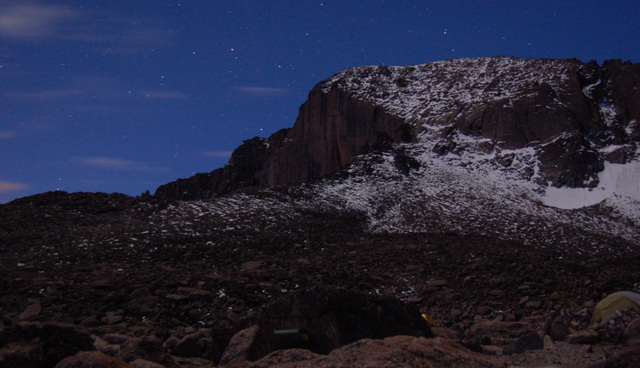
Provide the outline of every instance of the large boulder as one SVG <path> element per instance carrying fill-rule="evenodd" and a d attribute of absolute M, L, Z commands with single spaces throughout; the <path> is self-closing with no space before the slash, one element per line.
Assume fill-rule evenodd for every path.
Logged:
<path fill-rule="evenodd" d="M 78 352 L 95 350 L 91 336 L 78 326 L 68 324 L 52 322 L 44 323 L 22 322 L 14 325 L 5 327 L 0 330 L 0 345 L 7 349 L 11 348 L 6 357 L 22 357 L 30 361 L 39 360 L 36 366 L 52 367 L 61 360 Z M 25 362 L 23 366 L 29 366 Z"/>
<path fill-rule="evenodd" d="M 122 344 L 120 350 L 118 357 L 127 362 L 131 362 L 140 359 L 149 361 L 161 364 L 168 368 L 177 368 L 179 367 L 173 358 L 163 346 L 161 341 L 156 336 L 145 336 L 143 337 L 129 339 Z"/>
<path fill-rule="evenodd" d="M 392 336 L 403 335 L 432 338 L 434 334 L 416 307 L 404 304 L 396 299 L 381 297 L 344 289 L 331 289 L 318 287 L 302 290 L 283 297 L 265 309 L 256 322 L 256 330 L 251 335 L 253 339 L 243 339 L 243 345 L 247 350 L 244 354 L 248 360 L 255 360 L 273 351 L 282 349 L 301 348 L 317 353 L 326 354 L 337 348 L 364 338 L 381 339 Z"/>
<path fill-rule="evenodd" d="M 260 328 L 255 325 L 242 330 L 235 334 L 230 341 L 228 346 L 221 358 L 220 363 L 221 366 L 251 360 L 259 354 L 255 350 L 260 340 L 259 339 Z"/>

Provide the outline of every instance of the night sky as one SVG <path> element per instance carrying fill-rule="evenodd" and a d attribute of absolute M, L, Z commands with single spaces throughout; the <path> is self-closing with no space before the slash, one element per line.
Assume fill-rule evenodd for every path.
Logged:
<path fill-rule="evenodd" d="M 371 64 L 408 65 L 464 57 L 491 56 L 513 56 L 531 58 L 577 58 L 583 61 L 614 59 L 640 61 L 640 1 L 530 1 L 295 0 L 234 0 L 164 1 L 160 0 L 76 1 L 0 0 L 0 202 L 49 190 L 117 192 L 136 195 L 170 181 L 224 166 L 232 150 L 247 138 L 265 136 L 293 124 L 299 107 L 315 84 L 346 68 Z"/>

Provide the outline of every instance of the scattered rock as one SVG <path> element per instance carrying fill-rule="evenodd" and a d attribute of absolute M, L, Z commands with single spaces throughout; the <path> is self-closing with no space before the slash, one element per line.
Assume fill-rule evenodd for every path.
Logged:
<path fill-rule="evenodd" d="M 257 361 L 251 362 L 246 361 L 233 365 L 234 368 L 267 368 L 293 365 L 293 366 L 301 368 L 308 367 L 313 367 L 313 364 L 318 364 L 318 360 L 325 357 L 324 355 L 314 353 L 305 349 L 288 349 L 286 350 L 278 350 L 271 353 Z M 320 364 L 316 367 L 322 367 Z"/>
<path fill-rule="evenodd" d="M 492 290 L 490 290 L 487 294 L 491 297 L 500 297 L 504 295 L 505 294 L 504 290 L 496 289 Z"/>
<path fill-rule="evenodd" d="M 128 363 L 133 368 L 166 368 L 165 366 L 157 363 L 146 360 L 141 359 L 137 359 Z"/>
<path fill-rule="evenodd" d="M 5 367 L 36 368 L 41 367 L 44 359 L 43 358 L 42 347 L 36 342 L 32 342 L 28 343 L 24 342 L 17 342 L 15 343 L 11 343 L 6 345 L 0 349 L 0 367 Z"/>
<path fill-rule="evenodd" d="M 209 343 L 211 339 L 206 337 L 207 334 L 203 333 L 203 331 L 199 331 L 188 335 L 179 340 L 171 350 L 173 355 L 181 357 L 203 357 L 207 350 L 207 338 Z M 168 344 L 165 342 L 165 346 Z"/>
<path fill-rule="evenodd" d="M 553 342 L 553 338 L 549 335 L 545 335 L 543 339 L 543 346 L 544 350 L 552 350 L 556 347 L 555 346 Z"/>
<path fill-rule="evenodd" d="M 95 351 L 90 351 L 86 352 L 80 352 L 72 356 L 66 358 L 59 362 L 54 368 L 131 368 L 130 365 L 119 359 L 107 355 L 101 352 Z"/>
<path fill-rule="evenodd" d="M 257 349 L 257 344 L 260 338 L 260 327 L 256 325 L 239 332 L 232 337 L 228 346 L 224 352 L 220 361 L 220 366 L 251 360 L 256 360 L 259 356 L 260 352 Z"/>
<path fill-rule="evenodd" d="M 155 296 L 145 296 L 134 299 L 130 300 L 127 306 L 128 311 L 131 313 L 145 314 L 153 312 L 153 308 L 160 303 L 160 298 Z"/>
<path fill-rule="evenodd" d="M 564 340 L 568 334 L 569 330 L 568 331 L 568 326 L 566 325 L 561 321 L 554 321 L 550 323 L 548 330 L 548 334 L 553 340 L 558 341 Z"/>
<path fill-rule="evenodd" d="M 86 327 L 93 327 L 98 326 L 101 324 L 101 320 L 99 319 L 97 315 L 92 315 L 85 318 L 84 318 L 80 321 L 80 325 Z"/>
<path fill-rule="evenodd" d="M 175 353 L 173 350 L 177 344 L 182 340 L 175 336 L 171 336 L 163 343 L 163 347 L 168 348 L 166 349 L 172 350 L 173 355 L 180 356 L 180 355 Z"/>
<path fill-rule="evenodd" d="M 106 334 L 101 336 L 101 338 L 108 342 L 108 343 L 113 344 L 121 345 L 122 344 L 130 339 L 130 337 L 125 335 L 120 334 L 110 333 L 111 334 Z"/>
<path fill-rule="evenodd" d="M 262 267 L 264 263 L 260 261 L 250 261 L 241 265 L 240 270 L 240 272 L 245 273 L 247 273 L 255 271 Z"/>
<path fill-rule="evenodd" d="M 135 290 L 129 294 L 129 299 L 135 299 L 143 297 L 147 297 L 152 296 L 152 294 L 149 290 L 148 288 L 140 288 Z"/>
<path fill-rule="evenodd" d="M 542 305 L 542 301 L 536 300 L 532 300 L 525 303 L 524 307 L 530 309 L 537 309 L 541 307 Z"/>
<path fill-rule="evenodd" d="M 191 358 L 179 357 L 175 357 L 176 362 L 180 365 L 181 368 L 211 368 L 217 366 L 215 363 L 209 360 L 200 358 Z"/>
<path fill-rule="evenodd" d="M 544 348 L 543 338 L 538 332 L 538 326 L 530 322 L 525 321 L 511 322 L 484 321 L 474 325 L 466 332 L 464 342 L 470 345 L 492 345 L 501 347 L 505 354 L 509 354 L 520 353 L 527 350 Z"/>
<path fill-rule="evenodd" d="M 492 309 L 491 307 L 485 306 L 480 306 L 476 308 L 476 313 L 480 315 L 487 315 L 491 313 Z"/>
<path fill-rule="evenodd" d="M 435 279 L 437 280 L 433 280 L 429 281 L 429 285 L 433 287 L 440 287 L 448 285 L 448 280 L 444 279 Z"/>
<path fill-rule="evenodd" d="M 600 336 L 597 331 L 592 329 L 588 329 L 583 331 L 572 334 L 570 334 L 566 337 L 566 341 L 571 344 L 597 344 L 600 340 Z"/>
<path fill-rule="evenodd" d="M 116 312 L 117 311 L 111 311 L 106 313 L 105 317 L 101 318 L 103 323 L 111 325 L 112 324 L 116 324 L 121 322 L 125 319 L 124 318 L 122 314 L 124 312 L 120 311 Z"/>
<path fill-rule="evenodd" d="M 205 296 L 210 296 L 212 293 L 209 291 L 201 289 L 189 287 L 179 287 L 178 290 L 179 293 L 185 295 L 192 297 Z"/>
<path fill-rule="evenodd" d="M 120 345 L 118 344 L 111 344 L 102 338 L 100 337 L 96 337 L 93 344 L 96 350 L 111 356 L 116 356 L 119 354 L 120 350 Z"/>
<path fill-rule="evenodd" d="M 20 320 L 25 321 L 32 321 L 36 319 L 40 315 L 42 308 L 40 304 L 41 303 L 35 303 L 30 305 L 18 316 L 19 321 Z"/>
<path fill-rule="evenodd" d="M 640 319 L 635 319 L 635 320 L 628 324 L 626 329 L 625 332 L 626 336 L 631 339 L 638 338 L 640 337 Z"/>
<path fill-rule="evenodd" d="M 156 336 L 146 336 L 145 337 L 133 338 L 126 341 L 122 344 L 118 357 L 126 362 L 130 362 L 139 359 L 146 360 L 164 365 L 168 368 L 180 368 L 167 351 L 163 348 L 162 343 Z"/>
<path fill-rule="evenodd" d="M 306 350 L 294 349 L 274 352 L 255 362 L 247 362 L 233 367 L 260 368 L 276 367 L 320 368 L 339 367 L 343 368 L 372 367 L 390 368 L 397 367 L 456 367 L 479 368 L 502 368 L 507 367 L 507 362 L 502 359 L 485 355 L 468 350 L 461 345 L 441 337 L 431 338 L 404 336 L 395 336 L 380 340 L 368 339 L 359 340 L 353 343 L 334 350 L 326 356 L 312 353 Z"/>
<path fill-rule="evenodd" d="M 636 347 L 615 355 L 615 356 L 608 358 L 604 361 L 593 365 L 588 368 L 635 368 L 640 367 L 640 346 L 636 346 Z"/>

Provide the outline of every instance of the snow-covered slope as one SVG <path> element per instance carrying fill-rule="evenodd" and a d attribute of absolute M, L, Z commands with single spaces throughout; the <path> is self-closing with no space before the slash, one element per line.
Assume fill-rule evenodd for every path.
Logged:
<path fill-rule="evenodd" d="M 549 200 L 548 196 L 536 183 L 520 178 L 516 171 L 500 171 L 493 168 L 491 162 L 479 160 L 463 162 L 457 157 L 436 158 L 425 146 L 411 145 L 404 147 L 402 153 L 416 158 L 421 164 L 420 168 L 405 175 L 398 170 L 396 157 L 390 152 L 363 156 L 350 170 L 350 175 L 345 179 L 326 181 L 317 186 L 320 196 L 328 202 L 339 203 L 339 208 L 359 210 L 367 214 L 369 229 L 374 232 L 423 232 L 454 231 L 467 234 L 472 233 L 489 235 L 537 246 L 570 249 L 581 252 L 610 251 L 617 246 L 612 239 L 618 236 L 640 246 L 640 200 L 626 196 L 616 195 L 594 207 L 571 210 L 557 208 L 543 204 L 543 200 Z M 515 166 L 525 167 L 531 158 L 530 150 L 513 151 Z"/>
<path fill-rule="evenodd" d="M 322 87 L 326 94 L 333 88 L 340 88 L 353 93 L 354 97 L 372 102 L 393 114 L 426 126 L 444 124 L 448 120 L 443 118 L 460 112 L 461 107 L 501 100 L 521 98 L 532 91 L 525 88 L 547 83 L 558 94 L 566 94 L 565 85 L 568 80 L 568 72 L 580 68 L 580 63 L 562 60 L 546 60 L 542 68 L 537 60 L 514 58 L 468 58 L 443 61 L 413 66 L 370 66 L 353 68 L 337 74 L 323 83 Z"/>
<path fill-rule="evenodd" d="M 235 193 L 224 197 L 202 201 L 176 202 L 155 216 L 153 222 L 173 233 L 177 232 L 192 236 L 201 236 L 215 232 L 239 231 L 249 233 L 257 231 L 307 231 L 300 223 L 312 212 L 363 215 L 367 231 L 374 233 L 431 233 L 450 232 L 486 235 L 538 247 L 551 248 L 561 253 L 599 254 L 634 251 L 640 243 L 640 201 L 629 196 L 615 195 L 595 206 L 578 209 L 562 209 L 546 205 L 550 197 L 541 186 L 522 177 L 520 170 L 526 170 L 535 158 L 531 148 L 502 152 L 503 156 L 509 156 L 511 162 L 509 170 L 496 166 L 496 153 L 482 155 L 475 153 L 441 156 L 434 154 L 428 144 L 399 144 L 391 149 L 362 155 L 342 175 L 315 183 L 289 187 L 264 189 L 249 193 Z M 413 159 L 413 168 L 408 168 L 398 163 Z M 622 167 L 618 165 L 618 172 L 626 172 Z"/>

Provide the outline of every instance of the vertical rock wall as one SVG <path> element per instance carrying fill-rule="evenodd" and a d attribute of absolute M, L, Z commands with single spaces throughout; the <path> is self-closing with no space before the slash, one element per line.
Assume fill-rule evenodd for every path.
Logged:
<path fill-rule="evenodd" d="M 344 92 L 335 88 L 326 94 L 317 86 L 310 92 L 308 100 L 301 106 L 297 120 L 292 128 L 280 130 L 267 139 L 255 138 L 246 141 L 234 151 L 227 165 L 210 173 L 198 174 L 186 179 L 182 179 L 163 185 L 156 190 L 155 196 L 164 199 L 191 199 L 211 197 L 244 187 L 257 185 L 264 186 L 284 185 L 314 181 L 346 167 L 356 155 L 363 153 L 386 141 L 409 141 L 413 139 L 410 127 L 404 124 L 404 120 L 387 113 L 369 103 L 352 99 Z"/>

